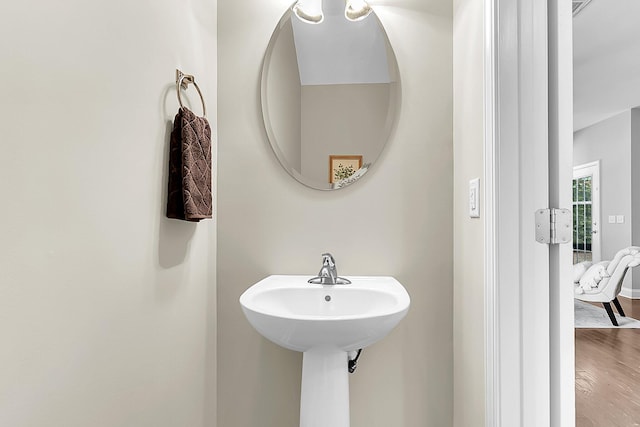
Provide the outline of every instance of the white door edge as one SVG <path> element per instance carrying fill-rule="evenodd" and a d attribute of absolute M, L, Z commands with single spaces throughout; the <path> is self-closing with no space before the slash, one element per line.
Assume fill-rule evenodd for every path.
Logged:
<path fill-rule="evenodd" d="M 497 216 L 499 212 L 496 208 L 495 192 L 496 178 L 496 105 L 496 57 L 497 31 L 495 27 L 497 18 L 495 0 L 484 0 L 484 7 L 484 104 L 484 134 L 483 166 L 484 176 L 482 181 L 484 200 L 484 276 L 485 290 L 484 294 L 485 350 L 485 427 L 500 427 L 501 409 L 500 371 L 499 314 L 497 309 L 498 293 L 497 295 L 496 230 Z"/>
<path fill-rule="evenodd" d="M 571 3 L 563 0 L 549 0 L 549 74 L 550 78 L 549 101 L 550 189 L 550 203 L 556 207 L 570 208 L 572 203 L 571 185 L 573 158 L 573 79 L 572 28 L 573 22 Z M 550 427 L 575 427 L 575 360 L 574 317 L 574 295 L 572 281 L 572 244 L 553 246 L 550 251 L 550 340 L 551 412 Z"/>
<path fill-rule="evenodd" d="M 558 354 L 557 340 L 566 338 L 567 324 L 572 332 L 573 311 L 561 312 L 568 300 L 567 294 L 558 283 L 570 265 L 559 269 L 555 263 L 550 274 L 551 261 L 561 259 L 571 253 L 570 244 L 554 251 L 535 243 L 533 237 L 533 211 L 537 208 L 570 206 L 551 206 L 550 190 L 559 177 L 549 177 L 549 159 L 556 163 L 551 166 L 559 170 L 558 162 L 565 163 L 567 155 L 550 152 L 540 158 L 539 144 L 545 145 L 553 136 L 549 134 L 551 122 L 566 112 L 566 106 L 557 107 L 562 113 L 552 119 L 549 102 L 556 102 L 560 92 L 563 103 L 567 101 L 565 91 L 548 92 L 557 81 L 548 72 L 567 66 L 549 58 L 550 43 L 566 40 L 566 35 L 550 29 L 551 39 L 547 39 L 547 26 L 566 18 L 558 13 L 565 7 L 560 0 L 550 0 L 548 4 L 534 0 L 505 1 L 485 0 L 485 97 L 484 192 L 485 260 L 485 423 L 487 427 L 539 426 L 570 427 L 574 424 L 573 392 L 573 361 L 567 363 L 568 357 Z M 541 167 L 544 192 L 531 176 L 537 175 Z M 523 200 L 522 194 L 532 189 L 531 200 Z M 551 303 L 559 291 L 563 297 Z M 570 394 L 567 398 L 559 397 L 560 392 Z M 550 287 L 551 273 L 555 278 Z M 560 126 L 563 135 L 567 128 Z"/>

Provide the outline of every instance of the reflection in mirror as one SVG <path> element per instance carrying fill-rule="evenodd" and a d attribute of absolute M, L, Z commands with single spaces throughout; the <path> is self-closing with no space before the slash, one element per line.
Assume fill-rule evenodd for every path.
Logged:
<path fill-rule="evenodd" d="M 316 0 L 299 19 L 290 9 L 285 12 L 272 37 L 263 64 L 261 89 L 263 117 L 271 146 L 283 167 L 296 179 L 309 187 L 325 190 L 342 188 L 359 180 L 379 157 L 390 134 L 396 118 L 400 90 L 396 60 L 383 27 L 372 10 L 363 0 Z M 315 20 L 310 24 L 305 15 L 313 15 Z M 349 12 L 355 15 L 355 22 L 348 17 Z"/>

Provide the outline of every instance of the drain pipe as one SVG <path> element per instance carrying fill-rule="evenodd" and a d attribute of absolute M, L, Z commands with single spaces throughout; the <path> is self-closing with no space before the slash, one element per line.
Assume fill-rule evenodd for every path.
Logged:
<path fill-rule="evenodd" d="M 358 349 L 357 351 L 352 351 L 348 353 L 348 372 L 353 374 L 357 367 L 357 363 L 362 351 L 362 349 Z"/>

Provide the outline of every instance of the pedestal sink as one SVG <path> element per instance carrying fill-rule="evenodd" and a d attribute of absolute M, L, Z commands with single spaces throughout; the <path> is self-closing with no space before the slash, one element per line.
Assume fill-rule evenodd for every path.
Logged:
<path fill-rule="evenodd" d="M 283 347 L 303 353 L 300 419 L 300 427 L 349 427 L 348 352 L 366 347 L 386 336 L 407 313 L 410 303 L 410 298 L 403 286 L 394 277 L 347 277 L 352 283 L 347 285 L 323 285 L 306 283 L 310 276 L 294 275 L 272 275 L 253 285 L 241 295 L 240 300 L 243 311 L 251 325 L 266 338 Z"/>

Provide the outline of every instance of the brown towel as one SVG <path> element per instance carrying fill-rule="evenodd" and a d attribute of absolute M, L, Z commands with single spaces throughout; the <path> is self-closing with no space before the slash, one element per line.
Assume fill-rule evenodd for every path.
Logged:
<path fill-rule="evenodd" d="M 167 217 L 197 222 L 205 218 L 212 218 L 211 163 L 211 128 L 206 118 L 197 116 L 185 107 L 179 109 L 174 121 L 174 127 L 171 134 L 170 147 Z"/>

